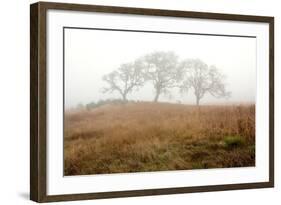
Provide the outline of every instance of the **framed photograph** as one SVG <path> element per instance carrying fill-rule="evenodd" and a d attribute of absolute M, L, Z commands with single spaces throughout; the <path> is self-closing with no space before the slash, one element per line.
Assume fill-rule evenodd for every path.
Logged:
<path fill-rule="evenodd" d="M 169 194 L 274 187 L 274 21 L 273 17 L 135 8 L 39 2 L 31 5 L 30 33 L 31 93 L 30 185 L 31 201 L 44 202 Z"/>

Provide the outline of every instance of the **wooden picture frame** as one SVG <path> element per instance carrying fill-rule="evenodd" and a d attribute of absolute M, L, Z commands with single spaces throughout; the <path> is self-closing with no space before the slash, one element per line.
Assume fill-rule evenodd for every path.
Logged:
<path fill-rule="evenodd" d="M 30 199 L 37 202 L 51 202 L 56 201 L 79 200 L 107 198 L 171 194 L 217 191 L 244 189 L 274 187 L 274 17 L 227 14 L 181 11 L 118 7 L 89 5 L 39 2 L 30 6 Z M 269 87 L 267 88 L 269 91 L 269 131 L 268 135 L 269 139 L 269 163 L 268 167 L 269 179 L 266 181 L 249 183 L 223 184 L 199 186 L 147 189 L 119 191 L 112 191 L 88 193 L 78 193 L 68 194 L 48 195 L 47 190 L 48 183 L 47 180 L 48 176 L 47 169 L 47 134 L 48 130 L 47 125 L 48 106 L 47 99 L 47 42 L 48 38 L 47 25 L 47 10 L 58 10 L 66 12 L 73 11 L 86 12 L 90 13 L 95 12 L 108 14 L 133 15 L 143 16 L 172 17 L 176 17 L 182 19 L 199 19 L 241 22 L 252 22 L 268 24 L 269 46 Z"/>

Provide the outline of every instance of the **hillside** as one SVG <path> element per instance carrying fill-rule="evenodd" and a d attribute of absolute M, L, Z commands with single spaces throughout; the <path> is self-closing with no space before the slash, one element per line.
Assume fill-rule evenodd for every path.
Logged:
<path fill-rule="evenodd" d="M 115 105 L 106 105 L 90 110 L 74 110 L 65 112 L 64 154 L 65 158 L 65 175 L 75 175 L 109 173 L 153 171 L 231 167 L 255 166 L 255 105 L 227 106 L 202 106 L 198 107 L 178 104 L 160 103 L 148 103 L 140 102 Z"/>

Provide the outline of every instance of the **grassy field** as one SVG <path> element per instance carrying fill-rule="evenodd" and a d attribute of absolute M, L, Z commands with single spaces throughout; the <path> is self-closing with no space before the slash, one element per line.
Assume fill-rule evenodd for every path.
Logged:
<path fill-rule="evenodd" d="M 130 172 L 199 169 L 255 166 L 255 105 L 225 106 L 192 106 L 179 104 L 139 102 L 115 105 L 106 105 L 90 110 L 85 109 L 65 111 L 64 152 L 64 175 L 75 175 Z"/>

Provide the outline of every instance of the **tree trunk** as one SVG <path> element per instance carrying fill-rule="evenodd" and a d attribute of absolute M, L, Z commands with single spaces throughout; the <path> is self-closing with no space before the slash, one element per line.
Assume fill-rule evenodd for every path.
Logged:
<path fill-rule="evenodd" d="M 122 98 L 124 102 L 127 102 L 126 94 L 122 94 Z"/>
<path fill-rule="evenodd" d="M 160 93 L 159 89 L 158 91 L 157 89 L 156 94 L 154 100 L 154 102 L 158 102 L 159 97 Z"/>
<path fill-rule="evenodd" d="M 196 96 L 196 105 L 199 106 L 199 102 L 200 100 L 199 96 Z"/>

